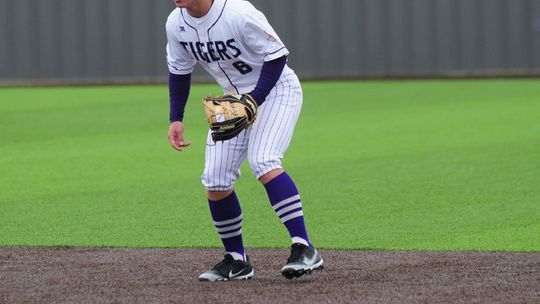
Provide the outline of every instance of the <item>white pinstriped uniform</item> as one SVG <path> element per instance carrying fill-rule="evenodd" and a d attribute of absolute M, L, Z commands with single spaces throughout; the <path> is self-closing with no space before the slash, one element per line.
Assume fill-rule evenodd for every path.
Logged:
<path fill-rule="evenodd" d="M 283 74 L 263 105 L 259 109 L 257 118 L 251 128 L 247 129 L 231 140 L 214 143 L 209 133 L 207 140 L 205 163 L 205 169 L 202 177 L 203 183 L 208 190 L 221 191 L 230 189 L 235 181 L 240 175 L 240 167 L 247 157 L 254 176 L 258 178 L 272 170 L 282 167 L 281 160 L 291 140 L 295 126 L 301 110 L 302 102 L 302 93 L 299 81 L 295 74 L 291 72 Z"/>
<path fill-rule="evenodd" d="M 264 16 L 247 1 L 235 0 L 214 0 L 211 9 L 205 16 L 198 18 L 191 17 L 185 9 L 174 9 L 167 21 L 167 61 L 171 74 L 190 74 L 197 62 L 220 84 L 225 93 L 250 93 L 256 85 L 264 62 L 273 60 L 290 54 Z M 207 142 L 204 172 L 202 178 L 203 183 L 208 190 L 217 191 L 229 190 L 240 175 L 240 167 L 247 157 L 254 175 L 258 178 L 272 170 L 281 167 L 281 160 L 290 142 L 302 106 L 302 91 L 297 75 L 286 65 L 281 76 L 264 103 L 259 107 L 256 120 L 252 126 L 233 139 L 227 141 L 214 143 L 209 132 Z"/>

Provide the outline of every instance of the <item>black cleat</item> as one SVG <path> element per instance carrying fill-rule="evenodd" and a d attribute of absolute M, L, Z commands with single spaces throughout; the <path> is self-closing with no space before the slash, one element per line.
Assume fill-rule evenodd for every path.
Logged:
<path fill-rule="evenodd" d="M 198 277 L 199 281 L 219 281 L 251 279 L 253 277 L 254 273 L 253 267 L 251 265 L 248 257 L 246 257 L 247 261 L 234 260 L 230 254 L 226 254 L 223 260 L 217 264 L 210 270 L 203 273 Z"/>
<path fill-rule="evenodd" d="M 287 263 L 281 270 L 281 274 L 288 279 L 291 279 L 299 277 L 305 274 L 310 274 L 312 271 L 322 269 L 323 267 L 323 259 L 315 248 L 311 247 L 298 243 L 294 243 L 291 248 L 291 254 L 287 261 Z"/>

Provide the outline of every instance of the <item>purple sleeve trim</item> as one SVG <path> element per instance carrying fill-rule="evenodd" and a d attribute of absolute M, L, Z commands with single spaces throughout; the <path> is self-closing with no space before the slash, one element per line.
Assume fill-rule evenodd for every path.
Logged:
<path fill-rule="evenodd" d="M 189 96 L 191 80 L 191 74 L 183 75 L 178 75 L 169 73 L 169 86 L 170 108 L 170 122 L 179 121 L 183 121 L 184 112 L 187 101 Z"/>
<path fill-rule="evenodd" d="M 274 86 L 275 86 L 281 75 L 287 61 L 287 56 L 283 56 L 281 57 L 264 63 L 262 67 L 260 75 L 256 86 L 250 94 L 255 100 L 260 106 L 265 100 Z"/>

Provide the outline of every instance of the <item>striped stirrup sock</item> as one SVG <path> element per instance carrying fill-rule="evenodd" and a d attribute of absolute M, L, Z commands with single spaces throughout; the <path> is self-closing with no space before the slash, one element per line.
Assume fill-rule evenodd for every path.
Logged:
<path fill-rule="evenodd" d="M 274 210 L 288 230 L 293 243 L 301 243 L 307 246 L 311 246 L 306 230 L 304 221 L 302 205 L 299 193 L 292 179 L 284 172 L 265 185 L 266 190 L 272 206 Z"/>
<path fill-rule="evenodd" d="M 224 246 L 226 252 L 231 254 L 235 260 L 245 260 L 245 254 L 242 237 L 242 213 L 238 199 L 234 191 L 227 197 L 218 201 L 208 200 L 211 214 L 214 221 L 215 226 Z"/>

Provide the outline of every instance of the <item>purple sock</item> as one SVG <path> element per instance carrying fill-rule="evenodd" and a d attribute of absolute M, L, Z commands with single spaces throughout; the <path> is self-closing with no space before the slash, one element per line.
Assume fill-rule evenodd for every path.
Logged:
<path fill-rule="evenodd" d="M 245 260 L 245 253 L 242 238 L 242 213 L 238 199 L 234 191 L 227 197 L 218 201 L 208 200 L 211 214 L 216 228 L 224 246 L 226 252 L 231 254 L 236 260 L 241 259 Z"/>
<path fill-rule="evenodd" d="M 288 230 L 293 243 L 297 243 L 299 242 L 311 246 L 305 226 L 301 201 L 298 191 L 292 179 L 284 172 L 265 185 L 266 190 L 272 206 L 274 210 Z"/>

